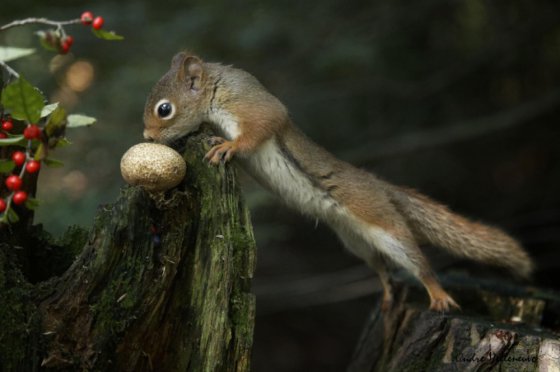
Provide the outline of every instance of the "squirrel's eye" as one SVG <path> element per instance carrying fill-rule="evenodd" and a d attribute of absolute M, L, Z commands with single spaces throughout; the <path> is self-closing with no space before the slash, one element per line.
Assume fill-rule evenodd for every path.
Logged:
<path fill-rule="evenodd" d="M 174 105 L 167 100 L 162 100 L 156 104 L 155 111 L 158 117 L 165 120 L 170 119 L 173 117 L 174 113 Z"/>

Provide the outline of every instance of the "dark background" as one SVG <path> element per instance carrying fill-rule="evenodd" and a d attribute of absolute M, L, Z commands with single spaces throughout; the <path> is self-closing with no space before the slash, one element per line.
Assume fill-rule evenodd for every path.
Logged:
<path fill-rule="evenodd" d="M 98 205 L 114 201 L 123 183 L 119 170 L 119 159 L 129 146 L 141 141 L 143 103 L 151 87 L 167 69 L 174 53 L 188 48 L 209 61 L 220 61 L 250 71 L 287 105 L 295 122 L 313 139 L 343 159 L 373 171 L 392 182 L 414 187 L 468 216 L 501 226 L 520 239 L 539 265 L 534 282 L 542 287 L 558 289 L 560 222 L 560 128 L 557 121 L 560 107 L 560 3 L 544 1 L 485 1 L 479 0 L 375 1 L 99 1 L 83 4 L 60 0 L 45 2 L 22 0 L 3 3 L 0 24 L 31 16 L 43 16 L 58 20 L 75 18 L 85 9 L 104 16 L 107 29 L 114 29 L 127 38 L 122 43 L 97 41 L 81 24 L 66 28 L 75 38 L 73 53 L 60 59 L 45 51 L 11 64 L 33 83 L 74 112 L 87 113 L 100 119 L 94 127 L 67 132 L 74 145 L 57 151 L 55 156 L 65 162 L 65 168 L 42 171 L 38 195 L 42 202 L 36 220 L 58 235 L 70 224 L 89 226 Z M 346 253 L 331 231 L 288 210 L 249 180 L 243 180 L 245 195 L 251 209 L 259 250 L 254 289 L 257 296 L 257 318 L 254 353 L 254 371 L 340 371 L 347 364 L 362 327 L 377 298 L 378 286 L 374 275 L 361 262 Z M 438 272 L 458 272 L 513 280 L 501 271 L 450 258 L 439 251 L 427 249 Z M 39 47 L 32 26 L 0 33 L 1 45 Z M 93 67 L 93 81 L 81 92 L 71 84 L 71 79 L 85 73 L 76 67 Z"/>

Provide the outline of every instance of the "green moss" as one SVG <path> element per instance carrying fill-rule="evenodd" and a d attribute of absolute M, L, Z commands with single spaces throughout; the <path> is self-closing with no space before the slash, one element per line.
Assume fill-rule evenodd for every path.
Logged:
<path fill-rule="evenodd" d="M 40 318 L 36 307 L 32 304 L 31 295 L 33 287 L 27 282 L 18 268 L 11 266 L 13 261 L 8 259 L 6 250 L 11 248 L 5 244 L 0 249 L 0 304 L 0 366 L 3 371 L 18 371 L 27 370 L 25 366 L 29 366 L 29 358 L 38 359 L 37 353 L 38 351 Z"/>
<path fill-rule="evenodd" d="M 56 240 L 56 244 L 61 247 L 65 251 L 67 255 L 71 257 L 75 257 L 80 254 L 84 247 L 87 242 L 89 233 L 87 230 L 79 226 L 70 226 L 65 232 L 62 237 Z"/>
<path fill-rule="evenodd" d="M 142 258 L 137 256 L 132 256 L 116 268 L 109 282 L 98 296 L 94 299 L 95 304 L 92 308 L 96 324 L 96 329 L 98 334 L 111 337 L 120 335 L 135 318 L 134 313 L 135 309 L 139 306 L 139 299 L 143 296 L 137 292 L 146 289 L 142 286 L 136 285 L 143 280 L 142 275 L 146 265 Z"/>
<path fill-rule="evenodd" d="M 61 275 L 72 263 L 82 250 L 87 240 L 88 234 L 86 230 L 76 226 L 70 227 L 60 239 L 56 239 L 49 233 L 43 229 L 42 224 L 29 227 L 24 233 L 15 233 L 6 240 L 6 250 L 14 253 L 11 257 L 18 266 L 26 279 L 33 284 L 41 282 L 53 277 Z"/>
<path fill-rule="evenodd" d="M 41 228 L 34 246 L 32 260 L 33 273 L 37 273 L 30 279 L 32 283 L 46 280 L 54 276 L 60 276 L 67 270 L 81 252 L 86 244 L 88 236 L 88 231 L 78 226 L 71 226 L 65 232 L 62 237 L 55 239 L 48 233 Z"/>
<path fill-rule="evenodd" d="M 243 292 L 237 290 L 232 295 L 230 303 L 231 307 L 230 317 L 236 333 L 237 339 L 243 341 L 249 348 L 252 344 L 254 327 L 254 321 L 256 300 L 254 294 Z"/>
<path fill-rule="evenodd" d="M 234 248 L 233 254 L 234 266 L 238 268 L 242 268 L 243 272 L 238 273 L 245 279 L 247 279 L 248 285 L 250 285 L 249 279 L 252 278 L 256 263 L 255 256 L 255 241 L 252 232 L 246 229 L 250 229 L 250 224 L 249 227 L 243 227 L 239 226 L 233 229 L 233 233 L 231 237 L 231 241 Z M 250 289 L 248 286 L 246 290 Z"/>

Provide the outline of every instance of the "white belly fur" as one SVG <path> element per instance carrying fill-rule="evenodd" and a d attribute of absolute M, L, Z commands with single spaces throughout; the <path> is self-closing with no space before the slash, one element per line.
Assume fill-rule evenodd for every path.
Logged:
<path fill-rule="evenodd" d="M 347 249 L 368 263 L 376 257 L 376 250 L 393 261 L 397 262 L 413 274 L 418 275 L 418 268 L 410 259 L 403 248 L 402 243 L 380 227 L 369 224 L 359 218 L 333 198 L 325 191 L 313 185 L 312 181 L 290 161 L 286 158 L 274 140 L 269 140 L 247 159 L 242 162 L 247 170 L 273 192 L 279 196 L 289 205 L 312 217 L 317 218 L 328 224 L 340 237 Z"/>
<path fill-rule="evenodd" d="M 303 173 L 288 159 L 284 155 L 279 147 L 274 140 L 269 140 L 247 159 L 242 161 L 242 165 L 256 178 L 266 187 L 279 196 L 290 206 L 299 210 L 305 214 L 329 222 L 335 215 L 340 213 L 343 208 L 325 191 L 313 185 L 312 181 Z"/>
<path fill-rule="evenodd" d="M 382 229 L 368 224 L 358 218 L 346 208 L 335 200 L 325 191 L 315 186 L 310 179 L 285 156 L 273 138 L 261 145 L 255 152 L 245 159 L 238 159 L 242 166 L 255 178 L 271 191 L 279 196 L 290 206 L 309 216 L 319 219 L 328 224 L 342 239 L 347 249 L 357 256 L 367 262 L 371 260 L 376 248 L 382 253 L 396 261 L 410 261 L 403 254 L 402 248 L 398 250 L 400 243 Z M 235 139 L 239 134 L 239 128 L 234 117 L 220 113 L 214 121 L 222 130 L 228 139 Z M 409 270 L 415 272 L 415 267 L 405 264 Z"/>

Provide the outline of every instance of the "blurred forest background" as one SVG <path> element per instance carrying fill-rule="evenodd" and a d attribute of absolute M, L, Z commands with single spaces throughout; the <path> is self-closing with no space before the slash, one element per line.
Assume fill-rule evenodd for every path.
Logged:
<path fill-rule="evenodd" d="M 65 168 L 44 170 L 40 176 L 38 196 L 42 201 L 36 220 L 58 235 L 71 223 L 89 227 L 97 207 L 115 200 L 123 183 L 119 170 L 120 157 L 132 145 L 141 141 L 143 105 L 150 88 L 168 68 L 171 57 L 178 51 L 189 48 L 208 60 L 232 64 L 251 72 L 287 105 L 295 122 L 316 141 L 343 159 L 371 170 L 394 183 L 411 186 L 443 202 L 462 214 L 503 227 L 521 240 L 539 264 L 534 281 L 541 287 L 560 289 L 557 272 L 560 267 L 560 125 L 560 2 L 538 1 L 427 0 L 414 2 L 401 0 L 299 1 L 97 1 L 93 2 L 9 0 L 3 3 L 0 24 L 34 15 L 60 20 L 78 17 L 84 9 L 105 16 L 105 27 L 125 36 L 123 43 L 98 41 L 81 24 L 66 29 L 76 37 L 72 53 L 61 58 L 45 51 L 11 64 L 52 98 L 72 111 L 96 116 L 100 122 L 88 129 L 67 132 L 74 145 L 57 151 L 55 157 L 65 162 Z M 331 231 L 287 209 L 249 180 L 243 179 L 245 194 L 250 205 L 259 249 L 254 291 L 257 295 L 257 320 L 253 361 L 255 371 L 341 371 L 348 362 L 361 329 L 378 296 L 375 275 L 344 250 Z M 456 260 L 430 248 L 431 261 L 439 272 L 459 272 L 510 279 L 494 269 Z M 0 44 L 39 48 L 32 25 L 0 34 Z"/>

